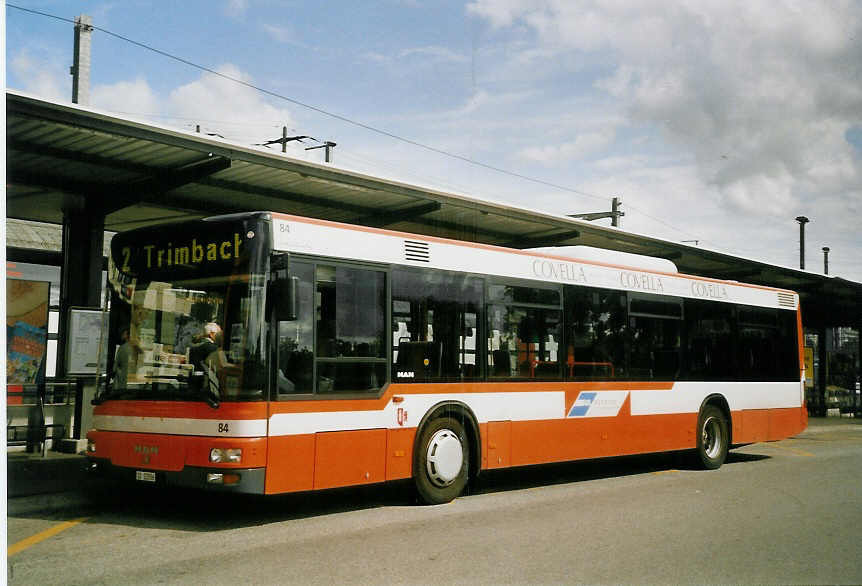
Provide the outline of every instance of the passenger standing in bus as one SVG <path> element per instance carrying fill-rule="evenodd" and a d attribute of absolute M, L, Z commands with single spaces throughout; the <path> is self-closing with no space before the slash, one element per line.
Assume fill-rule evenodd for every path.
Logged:
<path fill-rule="evenodd" d="M 221 328 L 216 322 L 210 322 L 204 325 L 204 332 L 202 341 L 192 346 L 189 351 L 190 362 L 195 366 L 195 370 L 204 370 L 205 364 L 210 364 L 218 369 L 228 365 L 227 359 L 221 347 L 223 339 L 223 333 Z"/>
<path fill-rule="evenodd" d="M 201 372 L 205 374 L 205 382 L 212 394 L 218 397 L 222 396 L 222 387 L 224 382 L 220 376 L 224 369 L 236 366 L 228 361 L 222 348 L 223 334 L 221 327 L 216 322 L 209 322 L 204 327 L 204 340 L 192 347 L 189 352 L 190 358 L 196 372 Z"/>
<path fill-rule="evenodd" d="M 130 342 L 129 337 L 129 328 L 125 327 L 121 329 L 120 335 L 122 342 L 118 348 L 115 356 L 114 365 L 114 388 L 125 388 L 127 385 L 130 365 L 137 362 L 135 349 Z"/>
<path fill-rule="evenodd" d="M 221 328 L 216 322 L 211 322 L 206 324 L 204 328 L 205 334 L 210 343 L 206 346 L 209 351 L 205 358 L 206 363 L 214 372 L 219 372 L 226 367 L 235 366 L 228 361 L 223 346 L 223 333 Z"/>

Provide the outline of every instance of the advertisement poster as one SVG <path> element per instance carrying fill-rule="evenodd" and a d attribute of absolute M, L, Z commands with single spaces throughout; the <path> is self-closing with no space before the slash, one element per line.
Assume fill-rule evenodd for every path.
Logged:
<path fill-rule="evenodd" d="M 814 388 L 814 348 L 806 346 L 804 349 L 805 381 L 805 387 L 809 389 Z"/>
<path fill-rule="evenodd" d="M 7 384 L 29 384 L 36 383 L 46 355 L 48 328 L 48 314 L 50 294 L 50 282 L 16 279 L 6 279 L 7 352 Z"/>
<path fill-rule="evenodd" d="M 98 365 L 100 337 L 106 315 L 98 309 L 72 308 L 70 312 L 67 351 L 67 373 L 80 375 L 91 374 L 96 374 Z"/>

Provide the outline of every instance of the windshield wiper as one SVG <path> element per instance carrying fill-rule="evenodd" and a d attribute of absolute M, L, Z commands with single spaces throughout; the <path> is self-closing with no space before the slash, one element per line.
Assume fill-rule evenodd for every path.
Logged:
<path fill-rule="evenodd" d="M 91 400 L 91 405 L 99 405 L 108 400 L 120 398 L 121 397 L 132 392 L 130 389 L 121 388 L 119 389 L 115 389 L 107 390 L 99 394 Z"/>
<path fill-rule="evenodd" d="M 176 376 L 177 379 L 186 384 L 188 391 L 195 394 L 205 401 L 211 408 L 215 409 L 219 408 L 220 404 L 218 393 L 210 388 L 206 374 L 197 372 L 189 376 Z"/>
<path fill-rule="evenodd" d="M 215 392 L 205 388 L 193 389 L 211 408 L 215 409 L 219 408 L 220 404 L 219 398 Z"/>
<path fill-rule="evenodd" d="M 90 402 L 91 405 L 100 405 L 106 401 L 110 401 L 112 399 L 118 399 L 123 396 L 136 393 L 136 389 L 118 388 L 120 389 L 112 389 L 103 391 L 94 397 Z"/>
<path fill-rule="evenodd" d="M 166 380 L 165 379 L 178 381 L 181 385 L 185 385 L 186 390 L 195 395 L 206 402 L 211 408 L 216 409 L 220 406 L 220 401 L 217 393 L 211 390 L 204 375 L 194 374 L 190 376 L 180 375 L 151 375 L 146 378 Z"/>
<path fill-rule="evenodd" d="M 211 408 L 216 409 L 220 407 L 220 401 L 218 395 L 214 390 L 210 389 L 208 384 L 205 384 L 205 377 L 200 375 L 194 375 L 187 377 L 174 375 L 168 376 L 161 375 L 146 377 L 154 379 L 169 379 L 176 380 L 185 385 L 188 392 L 207 403 Z M 108 390 L 100 394 L 90 402 L 94 405 L 99 405 L 108 400 L 115 399 L 130 395 L 140 395 L 141 389 L 133 389 L 121 388 L 117 389 Z M 157 393 L 150 398 L 156 398 Z M 151 393 L 155 392 L 151 389 L 149 389 Z M 179 389 L 173 389 L 175 393 Z"/>

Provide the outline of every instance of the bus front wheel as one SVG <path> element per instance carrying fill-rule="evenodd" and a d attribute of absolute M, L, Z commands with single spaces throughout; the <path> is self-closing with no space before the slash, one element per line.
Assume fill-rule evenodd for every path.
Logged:
<path fill-rule="evenodd" d="M 420 500 L 427 504 L 440 504 L 450 502 L 462 493 L 467 483 L 469 466 L 469 445 L 463 425 L 452 417 L 442 417 L 431 420 L 422 429 L 414 456 L 413 475 L 416 488 Z"/>
<path fill-rule="evenodd" d="M 697 455 L 702 467 L 709 470 L 718 469 L 725 461 L 729 446 L 729 439 L 728 422 L 722 410 L 713 405 L 707 405 L 701 412 L 698 419 L 697 436 Z"/>

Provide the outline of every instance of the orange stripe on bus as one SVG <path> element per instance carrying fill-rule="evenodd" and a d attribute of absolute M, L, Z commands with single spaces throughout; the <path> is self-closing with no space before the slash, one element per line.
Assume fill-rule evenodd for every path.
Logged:
<path fill-rule="evenodd" d="M 388 404 L 394 395 L 441 395 L 441 400 L 445 400 L 444 394 L 510 393 L 564 391 L 568 397 L 581 391 L 600 390 L 652 391 L 673 389 L 674 382 L 601 381 L 581 382 L 545 381 L 539 382 L 522 382 L 490 381 L 469 383 L 428 383 L 390 384 L 380 397 L 359 398 L 355 399 L 321 398 L 319 394 L 315 399 L 274 402 L 270 404 L 271 414 L 359 411 L 381 410 Z"/>
<path fill-rule="evenodd" d="M 180 418 L 213 420 L 217 419 L 240 420 L 266 419 L 268 415 L 266 402 L 262 401 L 254 402 L 222 402 L 217 410 L 202 402 L 174 401 L 145 401 L 123 400 L 121 401 L 108 401 L 94 408 L 94 415 L 109 415 L 172 418 Z"/>

